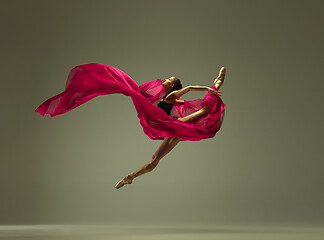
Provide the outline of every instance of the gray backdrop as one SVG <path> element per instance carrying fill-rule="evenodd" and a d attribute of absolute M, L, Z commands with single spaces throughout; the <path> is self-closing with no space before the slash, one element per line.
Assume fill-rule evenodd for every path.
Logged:
<path fill-rule="evenodd" d="M 320 225 L 324 224 L 323 191 L 323 102 L 321 98 L 323 89 L 323 1 L 188 1 L 171 0 L 155 1 L 150 0 L 94 1 L 11 1 L 1 1 L 0 19 L 1 29 L 1 165 L 0 179 L 1 195 L 0 224 L 62 223 L 92 223 L 133 224 L 188 223 L 201 224 L 228 223 L 299 224 Z M 100 96 L 65 114 L 51 118 L 47 115 L 43 117 L 33 111 L 45 100 L 63 91 L 68 74 L 74 66 L 93 62 L 101 63 L 119 68 L 127 73 L 139 84 L 159 78 L 179 77 L 185 85 L 211 85 L 221 66 L 227 67 L 227 75 L 221 90 L 226 109 L 223 125 L 215 138 L 196 142 L 182 142 L 162 160 L 155 170 L 134 180 L 133 184 L 117 190 L 113 187 L 121 178 L 148 162 L 161 141 L 151 141 L 143 132 L 131 99 L 123 95 Z M 203 98 L 205 92 L 187 94 L 186 99 Z"/>

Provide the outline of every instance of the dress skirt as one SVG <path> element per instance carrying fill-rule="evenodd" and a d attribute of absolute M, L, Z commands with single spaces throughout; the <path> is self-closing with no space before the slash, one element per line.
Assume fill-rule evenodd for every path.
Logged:
<path fill-rule="evenodd" d="M 148 82 L 138 86 L 134 80 L 124 72 L 117 68 L 107 65 L 96 63 L 90 63 L 88 64 L 78 65 L 70 70 L 65 86 L 65 90 L 61 93 L 48 99 L 39 106 L 35 111 L 42 115 L 48 114 L 52 117 L 57 115 L 64 114 L 79 106 L 97 96 L 119 93 L 130 97 L 137 112 L 137 115 L 144 132 L 150 139 L 157 140 L 162 140 L 166 137 L 179 137 L 183 140 L 196 141 L 214 137 L 221 127 L 224 117 L 225 105 L 220 97 L 214 94 L 208 92 L 204 98 L 190 101 L 186 101 L 174 104 L 171 113 L 172 117 L 156 106 L 165 94 L 165 89 L 163 85 L 164 80 L 158 79 Z M 210 109 L 209 115 L 194 122 L 188 123 L 181 121 L 174 117 L 184 117 L 202 108 L 206 104 Z M 210 87 L 216 89 L 214 85 Z"/>

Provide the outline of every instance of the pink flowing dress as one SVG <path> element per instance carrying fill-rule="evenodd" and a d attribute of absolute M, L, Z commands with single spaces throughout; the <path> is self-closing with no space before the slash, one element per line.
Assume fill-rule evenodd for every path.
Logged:
<path fill-rule="evenodd" d="M 35 111 L 42 115 L 48 114 L 52 117 L 61 114 L 63 114 L 75 108 L 97 96 L 118 93 L 131 97 L 145 134 L 150 138 L 154 140 L 162 140 L 166 137 L 179 137 L 183 140 L 197 141 L 215 136 L 222 124 L 224 116 L 225 105 L 219 96 L 208 92 L 204 98 L 191 101 L 186 101 L 174 104 L 171 113 L 172 117 L 156 106 L 165 94 L 165 89 L 163 85 L 164 80 L 158 79 L 143 84 L 138 86 L 132 78 L 118 68 L 98 63 L 91 63 L 76 66 L 71 70 L 66 81 L 65 91 L 47 100 L 38 107 Z M 202 108 L 206 104 L 210 109 L 209 115 L 194 122 L 189 123 L 183 122 L 173 117 L 184 117 Z M 216 89 L 214 85 L 210 88 Z"/>

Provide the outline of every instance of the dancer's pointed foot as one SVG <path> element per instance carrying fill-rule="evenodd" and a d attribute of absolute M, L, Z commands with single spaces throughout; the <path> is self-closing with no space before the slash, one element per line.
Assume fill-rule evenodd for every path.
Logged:
<path fill-rule="evenodd" d="M 119 189 L 120 188 L 126 184 L 130 184 L 132 183 L 134 178 L 130 175 L 128 175 L 121 180 L 115 185 L 115 188 Z"/>
<path fill-rule="evenodd" d="M 221 85 L 224 81 L 226 72 L 226 68 L 224 67 L 222 67 L 219 72 L 219 74 L 217 78 L 215 79 L 214 83 L 215 85 L 218 81 L 220 84 Z"/>

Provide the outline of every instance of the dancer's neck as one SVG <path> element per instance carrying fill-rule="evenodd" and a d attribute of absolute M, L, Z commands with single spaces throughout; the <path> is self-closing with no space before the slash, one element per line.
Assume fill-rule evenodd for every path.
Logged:
<path fill-rule="evenodd" d="M 168 94 L 172 92 L 173 89 L 174 88 L 168 85 L 163 83 L 163 85 L 165 89 L 165 93 Z"/>

